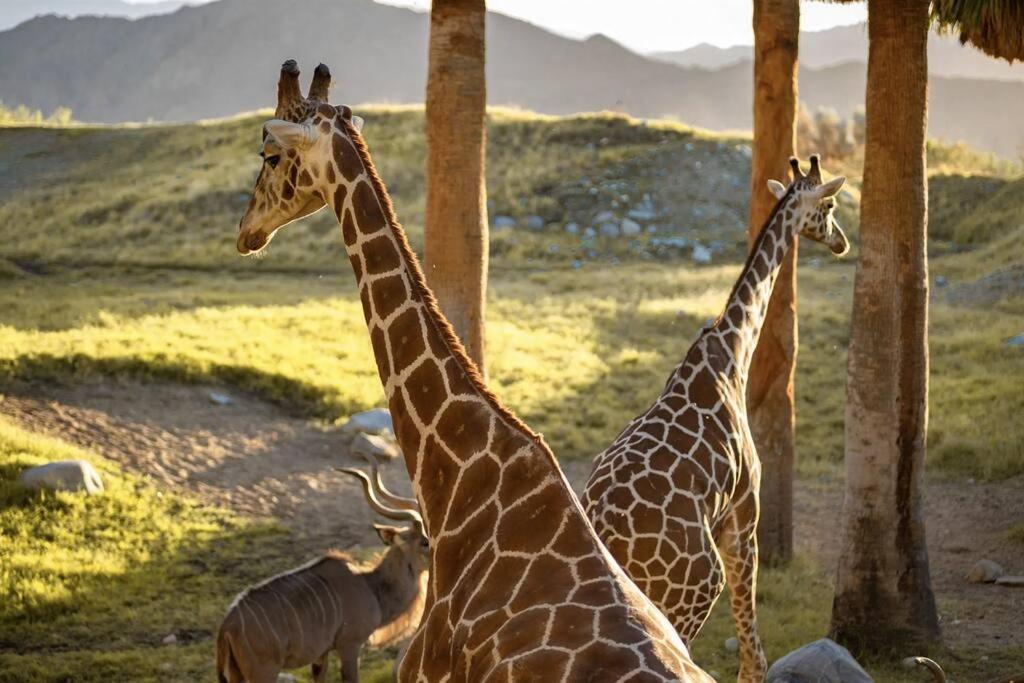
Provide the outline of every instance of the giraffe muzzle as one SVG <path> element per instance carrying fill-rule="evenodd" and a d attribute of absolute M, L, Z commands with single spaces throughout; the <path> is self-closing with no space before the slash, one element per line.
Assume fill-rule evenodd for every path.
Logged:
<path fill-rule="evenodd" d="M 258 232 L 247 233 L 247 232 L 240 233 L 236 243 L 237 250 L 242 255 L 247 255 L 258 252 L 266 246 L 268 240 Z"/>

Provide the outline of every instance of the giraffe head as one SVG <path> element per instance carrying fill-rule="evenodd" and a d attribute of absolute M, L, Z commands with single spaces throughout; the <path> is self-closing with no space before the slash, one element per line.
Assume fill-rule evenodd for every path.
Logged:
<path fill-rule="evenodd" d="M 834 218 L 835 198 L 845 182 L 845 177 L 838 176 L 827 182 L 822 183 L 819 155 L 812 155 L 810 172 L 805 176 L 800 168 L 799 161 L 793 156 L 790 161 L 794 180 L 788 188 L 777 180 L 768 180 L 768 188 L 780 202 L 779 210 L 785 211 L 784 217 L 788 221 L 795 221 L 796 233 L 814 241 L 824 243 L 837 256 L 845 255 L 849 249 L 849 243 L 845 234 Z"/>
<path fill-rule="evenodd" d="M 327 96 L 332 76 L 327 66 L 320 64 L 316 69 L 306 97 L 302 97 L 299 86 L 299 71 L 294 60 L 288 60 L 282 65 L 278 86 L 278 100 L 275 117 L 264 124 L 260 155 L 263 161 L 247 210 L 240 223 L 236 247 L 242 255 L 258 252 L 267 245 L 277 230 L 324 207 L 326 202 L 321 190 L 325 179 L 329 185 L 334 182 L 334 150 L 332 146 L 333 133 L 350 136 L 361 128 L 362 119 L 353 116 L 350 107 L 328 105 Z"/>

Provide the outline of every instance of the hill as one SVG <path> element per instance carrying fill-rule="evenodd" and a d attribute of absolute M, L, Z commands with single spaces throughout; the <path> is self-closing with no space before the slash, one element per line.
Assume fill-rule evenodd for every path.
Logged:
<path fill-rule="evenodd" d="M 0 5 L 0 30 L 6 30 L 34 17 L 49 14 L 70 17 L 85 15 L 110 16 L 132 18 L 172 12 L 186 3 L 179 0 L 167 0 L 142 4 L 126 2 L 122 0 L 33 0 L 29 2 L 10 2 Z"/>
<path fill-rule="evenodd" d="M 1024 65 L 1012 65 L 1000 60 L 993 59 L 973 48 L 962 46 L 954 36 L 932 33 L 928 41 L 929 72 L 936 76 L 990 80 L 1024 81 Z M 819 31 L 805 31 L 800 34 L 800 61 L 803 66 L 820 69 L 850 62 L 866 63 L 868 50 L 866 24 L 845 25 Z M 704 43 L 684 50 L 653 53 L 652 57 L 684 67 L 696 67 L 714 70 L 752 59 L 752 46 L 738 45 L 723 48 Z"/>
<path fill-rule="evenodd" d="M 46 111 L 69 105 L 78 120 L 100 122 L 193 120 L 228 115 L 269 105 L 277 69 L 284 57 L 295 57 L 308 70 L 320 60 L 330 64 L 336 76 L 336 99 L 352 102 L 415 103 L 423 101 L 428 24 L 424 14 L 367 0 L 310 0 L 301 3 L 270 0 L 224 0 L 132 21 L 112 17 L 38 18 L 0 35 L 0 92 L 6 102 Z M 751 121 L 751 68 L 746 61 L 717 71 L 683 68 L 638 55 L 600 35 L 576 42 L 521 21 L 491 13 L 488 25 L 488 101 L 553 114 L 609 110 L 650 118 L 672 117 L 715 130 L 749 129 Z M 932 77 L 931 134 L 1011 156 L 1024 141 L 1024 130 L 1016 122 L 1024 119 L 1024 83 Z M 801 97 L 813 107 L 830 106 L 848 115 L 864 100 L 864 66 L 847 64 L 820 70 L 806 69 L 801 73 Z M 266 26 L 274 26 L 273 46 L 268 48 Z"/>

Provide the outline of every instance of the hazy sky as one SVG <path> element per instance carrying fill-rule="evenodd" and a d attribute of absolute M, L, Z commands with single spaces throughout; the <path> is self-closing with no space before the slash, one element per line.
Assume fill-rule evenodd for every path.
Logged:
<path fill-rule="evenodd" d="M 751 18 L 752 0 L 573 0 L 487 0 L 488 9 L 523 19 L 569 37 L 580 38 L 596 33 L 602 33 L 638 52 L 682 49 L 704 42 L 724 47 L 739 44 L 752 44 Z M 866 17 L 865 2 L 842 5 L 804 0 L 801 4 L 801 26 L 803 30 L 820 30 L 834 26 L 862 22 Z M 391 4 L 425 10 L 429 8 L 430 0 L 387 0 Z M 150 2 L 154 0 L 129 0 L 133 2 Z M 209 0 L 189 0 L 194 4 Z"/>

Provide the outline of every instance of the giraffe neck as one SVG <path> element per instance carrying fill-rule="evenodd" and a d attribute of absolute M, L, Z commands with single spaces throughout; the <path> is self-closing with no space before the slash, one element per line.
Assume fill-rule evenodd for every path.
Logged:
<path fill-rule="evenodd" d="M 349 138 L 334 134 L 335 164 L 341 176 L 323 192 L 341 224 L 346 249 L 355 274 L 377 366 L 395 426 L 395 431 L 423 515 L 427 536 L 434 540 L 445 522 L 452 523 L 450 515 L 463 464 L 485 454 L 497 462 L 523 454 L 522 444 L 539 441 L 539 437 L 507 410 L 487 388 L 426 285 L 419 263 L 394 215 L 391 201 L 360 136 L 349 127 Z M 545 446 L 548 458 L 534 464 L 532 471 L 538 480 L 561 474 Z M 497 480 L 479 485 L 472 498 L 487 498 L 487 487 L 498 488 Z"/>
<path fill-rule="evenodd" d="M 775 283 L 784 258 L 796 238 L 796 223 L 791 205 L 796 197 L 791 193 L 781 199 L 761 230 L 751 249 L 744 266 L 735 284 L 722 314 L 715 323 L 713 330 L 724 341 L 727 352 L 725 373 L 740 384 L 745 384 L 753 353 L 757 345 Z"/>

